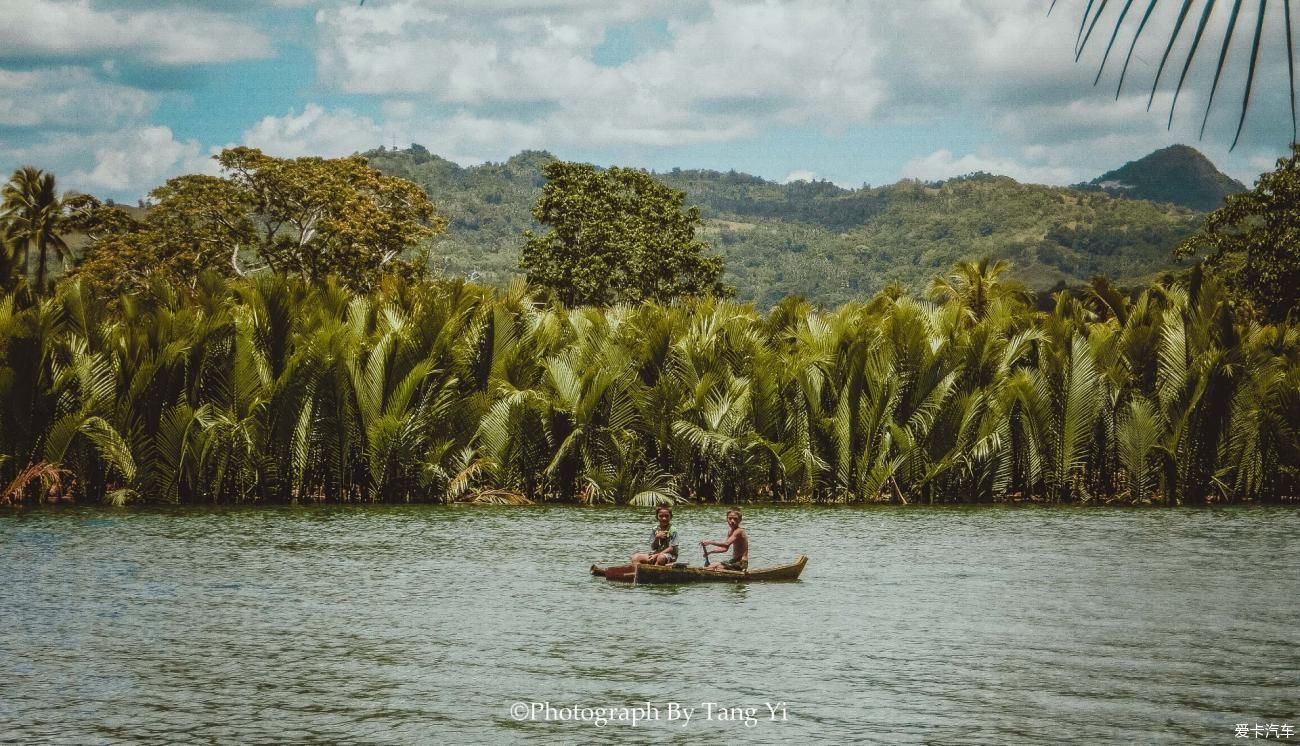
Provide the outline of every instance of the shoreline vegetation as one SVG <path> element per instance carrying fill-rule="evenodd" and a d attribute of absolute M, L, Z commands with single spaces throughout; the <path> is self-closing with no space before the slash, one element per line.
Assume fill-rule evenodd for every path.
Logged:
<path fill-rule="evenodd" d="M 790 297 L 769 311 L 711 298 L 568 310 L 520 282 L 507 289 L 387 277 L 370 293 L 273 274 L 233 280 L 204 273 L 192 289 L 165 285 L 109 303 L 74 278 L 44 299 L 23 291 L 0 296 L 0 503 L 67 501 L 110 504 L 351 502 L 610 503 L 639 505 L 686 502 L 1205 504 L 1246 502 L 1294 503 L 1300 491 L 1295 433 L 1300 421 L 1300 334 L 1295 326 L 1267 324 L 1237 310 L 1224 286 L 1198 268 L 1126 296 L 1097 280 L 1082 294 L 1058 293 L 1053 309 L 1037 312 L 1016 284 L 1000 281 L 1003 263 L 962 264 L 921 299 L 895 289 L 827 311 Z"/>
<path fill-rule="evenodd" d="M 60 502 L 127 504 L 445 503 L 522 504 L 828 503 L 1295 504 L 1300 493 L 1300 270 L 1294 246 L 1300 226 L 1300 146 L 1250 192 L 1231 196 L 1177 252 L 1206 258 L 1188 271 L 1128 291 L 1100 277 L 1079 288 L 1036 297 L 1012 279 L 1007 260 L 961 261 L 918 294 L 899 284 L 828 310 L 791 295 L 765 311 L 729 299 L 722 260 L 697 238 L 701 211 L 642 171 L 552 162 L 533 214 L 545 231 L 522 234 L 525 279 L 497 288 L 432 276 L 429 240 L 446 228 L 427 193 L 408 181 L 379 174 L 363 158 L 286 160 L 238 147 L 216 156 L 226 175 L 179 176 L 153 192 L 147 214 L 131 214 L 87 195 L 58 196 L 51 175 L 24 167 L 4 186 L 0 261 L 0 505 Z M 61 236 L 75 228 L 90 240 L 78 255 Z"/>

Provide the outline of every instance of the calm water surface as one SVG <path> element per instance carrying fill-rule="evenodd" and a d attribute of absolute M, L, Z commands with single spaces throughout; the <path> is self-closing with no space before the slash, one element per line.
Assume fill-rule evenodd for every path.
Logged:
<path fill-rule="evenodd" d="M 803 742 L 958 743 L 1233 743 L 1236 723 L 1300 725 L 1300 512 L 1289 510 L 860 509 L 754 508 L 746 511 L 755 565 L 782 563 L 805 551 L 812 558 L 799 583 L 659 588 L 615 586 L 587 575 L 588 564 L 618 561 L 642 543 L 652 518 L 644 511 L 558 507 L 482 509 L 377 507 L 148 512 L 77 509 L 0 513 L 0 741 L 85 743 L 146 742 L 582 743 Z M 514 720 L 511 704 L 549 701 L 553 708 L 654 705 L 660 719 L 638 724 Z M 722 508 L 678 511 L 685 558 L 697 562 L 696 541 L 725 533 Z M 754 723 L 707 718 L 709 704 L 755 709 Z M 668 703 L 697 708 L 689 723 L 669 720 Z M 785 703 L 785 719 L 772 720 L 768 704 Z"/>

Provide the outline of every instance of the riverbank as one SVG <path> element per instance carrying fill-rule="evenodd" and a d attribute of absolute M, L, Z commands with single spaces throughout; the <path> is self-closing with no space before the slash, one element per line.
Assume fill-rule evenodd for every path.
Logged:
<path fill-rule="evenodd" d="M 561 502 L 534 502 L 523 500 L 483 500 L 378 502 L 334 500 L 243 503 L 167 503 L 138 500 L 129 504 L 117 505 L 62 499 L 50 501 L 35 501 L 0 503 L 0 515 L 34 511 L 86 510 L 183 512 L 193 510 L 275 510 L 440 508 L 467 510 L 499 509 L 509 512 L 551 508 L 563 510 L 586 511 L 612 510 L 627 513 L 652 514 L 655 506 L 647 506 Z M 1300 507 L 1300 498 L 1281 498 L 1275 501 L 1209 501 L 1193 505 L 1155 501 L 1138 502 L 1129 499 L 1113 498 L 1065 502 L 1040 499 L 1012 499 L 993 502 L 954 502 L 916 503 L 885 500 L 867 502 L 821 501 L 802 500 L 723 503 L 674 503 L 669 506 L 675 511 L 694 512 L 738 507 L 746 510 L 753 509 L 899 510 L 920 509 L 1058 509 L 1193 510 L 1269 508 L 1289 509 Z"/>

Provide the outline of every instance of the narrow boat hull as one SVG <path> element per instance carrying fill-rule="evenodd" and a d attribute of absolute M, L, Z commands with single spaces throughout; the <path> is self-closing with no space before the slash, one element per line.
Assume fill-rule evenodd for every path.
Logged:
<path fill-rule="evenodd" d="M 679 568 L 642 564 L 636 566 L 633 582 L 649 584 L 667 584 L 713 582 L 777 582 L 797 580 L 807 562 L 807 557 L 801 554 L 794 562 L 785 565 L 754 569 L 746 571 L 712 570 L 701 568 Z"/>
<path fill-rule="evenodd" d="M 634 565 L 628 564 L 620 566 L 601 567 L 596 565 L 591 565 L 591 572 L 593 576 L 604 577 L 608 580 L 616 582 L 632 582 L 635 571 Z"/>

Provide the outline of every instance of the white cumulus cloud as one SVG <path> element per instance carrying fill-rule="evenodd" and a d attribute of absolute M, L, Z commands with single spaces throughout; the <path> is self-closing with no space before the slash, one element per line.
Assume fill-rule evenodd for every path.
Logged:
<path fill-rule="evenodd" d="M 93 151 L 93 168 L 86 170 L 72 170 L 66 180 L 69 185 L 86 191 L 143 194 L 173 176 L 188 173 L 215 173 L 217 168 L 197 141 L 177 141 L 169 128 L 162 126 L 152 126 L 134 130 L 124 130 L 95 137 L 90 144 Z"/>
<path fill-rule="evenodd" d="M 329 111 L 316 104 L 307 104 L 301 113 L 291 111 L 283 117 L 267 116 L 243 134 L 243 144 L 261 149 L 268 154 L 279 157 L 297 157 L 309 155 L 336 157 L 371 149 L 384 143 L 383 129 L 370 119 L 347 110 Z"/>
<path fill-rule="evenodd" d="M 957 157 L 949 149 L 942 149 L 924 156 L 912 159 L 905 164 L 901 171 L 904 177 L 932 181 L 978 172 L 983 172 L 1009 176 L 1023 183 L 1036 183 L 1062 185 L 1087 180 L 1082 172 L 1067 167 L 1026 164 L 1014 159 L 970 153 Z"/>
<path fill-rule="evenodd" d="M 199 142 L 192 140 L 178 140 L 170 129 L 164 126 L 148 125 L 91 133 L 53 133 L 32 144 L 2 148 L 14 164 L 30 164 L 56 174 L 60 189 L 82 191 L 122 199 L 138 199 L 173 176 L 189 173 L 217 173 L 218 166 Z"/>
<path fill-rule="evenodd" d="M 751 135 L 766 123 L 800 124 L 834 116 L 846 122 L 867 121 L 882 100 L 883 88 L 872 67 L 876 56 L 867 33 L 869 11 L 845 5 L 776 3 L 716 2 L 684 15 L 668 14 L 668 43 L 612 67 L 593 62 L 593 49 L 603 41 L 608 26 L 629 17 L 628 4 L 568 3 L 528 5 L 530 12 L 512 16 L 485 14 L 479 6 L 394 0 L 374 9 L 344 7 L 319 11 L 317 20 L 322 39 L 317 58 L 324 78 L 340 90 L 417 101 L 425 110 L 460 111 L 475 119 L 522 120 L 557 138 L 553 145 L 596 142 L 659 145 L 715 141 Z"/>
<path fill-rule="evenodd" d="M 795 170 L 787 174 L 780 182 L 786 184 L 800 181 L 811 182 L 817 180 L 818 176 L 816 172 L 809 170 Z"/>
<path fill-rule="evenodd" d="M 150 113 L 157 104 L 157 95 L 126 86 L 98 79 L 87 70 L 75 67 L 60 67 L 48 69 L 28 70 L 0 70 L 0 126 L 19 127 L 65 127 L 73 129 L 95 129 L 119 126 L 124 122 L 136 120 Z"/>
<path fill-rule="evenodd" d="M 268 56 L 271 51 L 268 37 L 237 19 L 191 8 L 169 8 L 160 2 L 147 10 L 129 11 L 103 11 L 87 0 L 24 0 L 4 3 L 4 23 L 0 25 L 0 47 L 9 56 L 31 59 L 73 59 L 122 58 L 163 65 L 178 65 L 220 62 Z"/>
<path fill-rule="evenodd" d="M 846 183 L 902 177 L 943 178 L 974 170 L 994 171 L 1027 181 L 1066 183 L 1086 179 L 1176 141 L 1195 145 L 1227 172 L 1247 182 L 1284 152 L 1291 135 L 1282 24 L 1268 21 L 1247 133 L 1229 154 L 1247 55 L 1234 46 L 1203 142 L 1197 140 L 1216 51 L 1207 45 L 1189 75 L 1171 131 L 1164 126 L 1185 43 L 1177 48 L 1149 113 L 1145 100 L 1178 3 L 1161 3 L 1137 49 L 1123 97 L 1112 100 L 1122 52 L 1113 53 L 1099 87 L 1091 86 L 1119 3 L 1112 3 L 1080 63 L 1072 55 L 1081 9 L 1064 4 L 1048 17 L 1044 0 L 912 0 L 906 3 L 785 0 L 378 0 L 359 7 L 355 0 L 0 0 L 0 151 L 6 164 L 58 141 L 66 151 L 50 151 L 51 163 L 71 164 L 88 183 L 140 185 L 109 153 L 126 151 L 123 132 L 144 133 L 164 123 L 157 118 L 177 89 L 202 89 L 209 66 L 273 56 L 278 50 L 314 45 L 315 73 L 310 98 L 292 98 L 251 125 L 240 119 L 229 134 L 277 155 L 342 155 L 393 142 L 419 142 L 460 163 L 502 159 L 526 147 L 641 165 L 665 152 L 737 153 L 736 168 L 755 170 L 744 149 L 802 140 L 868 149 L 875 140 L 908 150 L 879 157 L 798 152 L 774 165 L 770 153 L 753 156 L 774 177 L 807 169 Z M 158 160 L 186 161 L 182 150 L 212 146 L 178 141 L 170 133 L 158 143 Z M 1206 37 L 1217 43 L 1229 11 L 1216 7 Z M 1253 28 L 1255 7 L 1243 7 L 1237 30 Z M 848 161 L 898 172 L 852 173 Z M 249 83 L 267 85 L 263 69 Z"/>

